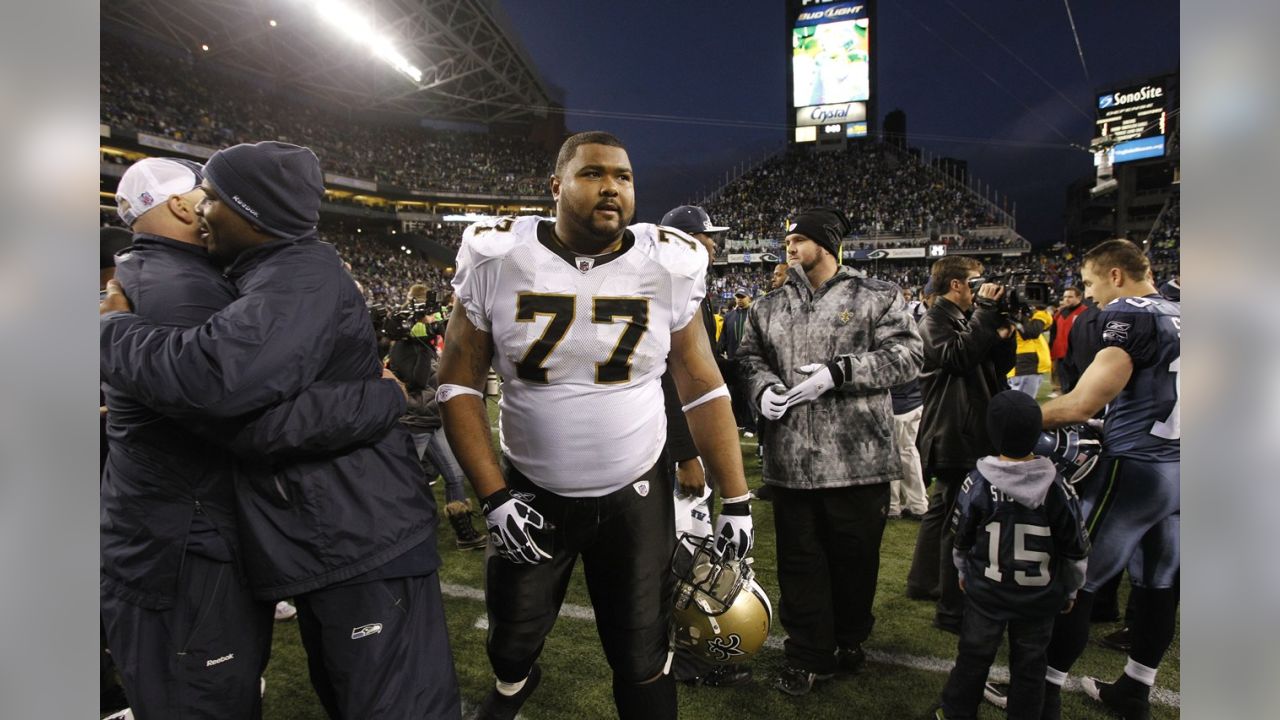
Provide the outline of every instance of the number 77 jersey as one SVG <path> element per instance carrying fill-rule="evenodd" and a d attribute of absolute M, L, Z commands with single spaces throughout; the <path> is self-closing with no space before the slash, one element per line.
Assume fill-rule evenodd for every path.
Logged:
<path fill-rule="evenodd" d="M 1150 462 L 1178 462 L 1180 458 L 1180 304 L 1155 295 L 1143 297 L 1121 297 L 1101 308 L 1098 325 L 1102 330 L 1101 347 L 1119 347 L 1129 355 L 1133 364 L 1133 372 L 1125 388 L 1108 405 L 1104 420 L 1103 447 L 1106 455 Z"/>
<path fill-rule="evenodd" d="M 457 299 L 473 325 L 493 337 L 493 366 L 504 380 L 500 411 L 500 440 L 506 460 L 536 484 L 557 494 L 574 497 L 603 495 L 632 482 L 655 464 L 665 442 L 666 423 L 660 381 L 671 346 L 671 334 L 685 327 L 696 316 L 705 291 L 706 251 L 697 241 L 676 230 L 649 224 L 631 225 L 617 251 L 597 256 L 578 256 L 559 243 L 554 234 L 554 221 L 536 217 L 520 217 L 473 225 L 464 232 L 453 283 Z"/>

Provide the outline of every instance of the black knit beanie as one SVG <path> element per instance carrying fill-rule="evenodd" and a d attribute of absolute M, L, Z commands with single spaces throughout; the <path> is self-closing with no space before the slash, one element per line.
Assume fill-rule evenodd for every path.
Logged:
<path fill-rule="evenodd" d="M 994 396 L 989 402 L 986 421 L 989 437 L 997 452 L 1010 458 L 1021 458 L 1031 454 L 1042 432 L 1042 411 L 1036 400 L 1026 393 L 1016 390 L 1006 390 Z"/>
<path fill-rule="evenodd" d="M 293 238 L 308 234 L 317 226 L 321 201 L 324 191 L 323 176 L 318 159 L 310 149 L 286 143 L 267 141 L 254 144 L 241 144 L 215 152 L 205 164 L 204 175 L 223 200 L 249 222 L 278 237 Z"/>
<path fill-rule="evenodd" d="M 797 233 L 803 235 L 827 250 L 839 260 L 839 248 L 841 241 L 852 229 L 851 223 L 842 211 L 828 207 L 815 207 L 803 211 L 788 224 L 788 233 Z"/>

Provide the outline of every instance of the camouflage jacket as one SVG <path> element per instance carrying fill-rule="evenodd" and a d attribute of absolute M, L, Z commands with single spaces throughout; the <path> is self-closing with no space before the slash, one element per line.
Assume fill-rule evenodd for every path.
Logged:
<path fill-rule="evenodd" d="M 755 409 L 766 387 L 779 383 L 791 388 L 807 377 L 796 370 L 803 365 L 837 360 L 850 370 L 843 384 L 808 404 L 791 407 L 779 421 L 767 422 L 762 431 L 764 450 L 763 478 L 767 483 L 795 489 L 807 489 L 875 484 L 900 479 L 901 468 L 893 438 L 893 416 L 889 388 L 917 378 L 922 362 L 922 342 L 899 289 L 895 284 L 857 277 L 844 267 L 820 288 L 812 289 L 802 271 L 790 268 L 786 284 L 753 304 L 737 357 Z"/>

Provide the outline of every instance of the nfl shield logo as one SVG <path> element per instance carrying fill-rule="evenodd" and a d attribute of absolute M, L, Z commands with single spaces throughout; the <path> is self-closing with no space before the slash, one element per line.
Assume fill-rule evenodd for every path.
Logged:
<path fill-rule="evenodd" d="M 149 192 L 144 192 L 138 197 L 144 206 L 149 206 L 153 204 L 154 200 L 152 196 Z"/>
<path fill-rule="evenodd" d="M 577 260 L 577 267 L 581 272 L 585 273 L 592 269 L 594 263 L 594 259 L 590 258 L 579 257 Z"/>
<path fill-rule="evenodd" d="M 650 485 L 649 481 L 645 480 L 646 481 L 639 481 L 633 484 L 633 487 L 638 494 L 642 497 L 646 497 L 649 493 Z"/>

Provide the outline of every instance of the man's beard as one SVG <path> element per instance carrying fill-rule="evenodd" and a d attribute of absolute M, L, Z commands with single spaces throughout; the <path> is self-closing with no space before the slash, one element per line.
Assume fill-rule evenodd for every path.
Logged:
<path fill-rule="evenodd" d="M 595 208 L 593 207 L 589 215 L 585 218 L 578 216 L 573 216 L 573 223 L 586 237 L 592 241 L 592 245 L 602 251 L 620 237 L 630 222 L 631 217 L 623 216 L 619 211 L 619 220 L 616 227 L 606 227 L 599 225 L 595 222 Z"/>

